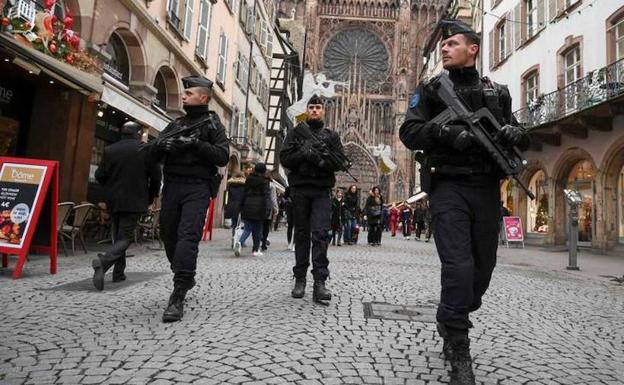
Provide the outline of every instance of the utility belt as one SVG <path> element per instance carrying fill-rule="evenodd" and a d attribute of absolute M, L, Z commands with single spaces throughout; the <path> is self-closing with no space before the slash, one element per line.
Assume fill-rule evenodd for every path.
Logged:
<path fill-rule="evenodd" d="M 461 176 L 482 175 L 491 174 L 493 170 L 489 167 L 471 167 L 463 166 L 441 165 L 443 166 L 430 167 L 430 174 L 433 176 L 437 175 L 448 176 Z"/>

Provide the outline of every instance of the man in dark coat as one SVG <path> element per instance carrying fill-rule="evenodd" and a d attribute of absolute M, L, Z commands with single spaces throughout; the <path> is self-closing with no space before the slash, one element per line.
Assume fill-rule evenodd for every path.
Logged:
<path fill-rule="evenodd" d="M 183 307 L 186 294 L 195 284 L 195 277 L 198 248 L 210 199 L 217 195 L 221 177 L 218 173 L 218 168 L 226 165 L 229 160 L 229 140 L 217 114 L 207 108 L 212 94 L 212 82 L 201 76 L 191 76 L 181 79 L 185 89 L 182 96 L 183 107 L 187 115 L 173 121 L 164 129 L 162 135 L 193 126 L 197 128 L 178 136 L 159 141 L 153 148 L 154 159 L 164 160 L 164 183 L 160 221 L 161 236 L 173 274 L 174 288 L 163 315 L 163 322 L 179 321 L 183 316 Z"/>
<path fill-rule="evenodd" d="M 321 98 L 315 95 L 307 103 L 307 115 L 306 122 L 299 123 L 296 127 L 288 132 L 280 153 L 280 160 L 283 166 L 290 170 L 288 177 L 294 209 L 295 221 L 295 248 L 296 262 L 293 271 L 296 282 L 291 295 L 295 298 L 303 298 L 305 289 L 307 271 L 310 264 L 310 244 L 312 244 L 312 274 L 314 278 L 313 301 L 323 304 L 332 297 L 324 284 L 329 275 L 327 254 L 331 215 L 331 191 L 335 184 L 335 174 L 341 166 L 333 163 L 330 156 L 322 152 L 326 150 L 342 154 L 343 148 L 340 138 L 336 132 L 324 127 L 324 104 Z M 317 141 L 300 132 L 306 128 L 317 138 Z M 326 144 L 325 150 L 319 146 L 318 142 Z"/>
<path fill-rule="evenodd" d="M 161 182 L 161 171 L 157 164 L 149 162 L 145 151 L 138 151 L 141 144 L 139 137 L 140 126 L 134 122 L 126 122 L 121 129 L 121 140 L 111 145 L 105 147 L 101 163 L 95 173 L 96 180 L 105 187 L 107 195 L 107 207 L 111 216 L 113 235 L 113 245 L 106 253 L 100 254 L 91 262 L 94 269 L 93 283 L 97 290 L 104 290 L 104 275 L 109 268 L 114 265 L 112 281 L 117 282 L 125 280 L 126 252 L 133 238 L 137 223 L 142 214 L 146 212 L 148 207 L 158 195 Z"/>
<path fill-rule="evenodd" d="M 431 180 L 430 187 L 423 183 L 430 197 L 437 250 L 442 263 L 441 280 L 442 289 L 437 315 L 438 329 L 444 340 L 443 354 L 451 361 L 451 385 L 475 384 L 469 347 L 468 329 L 473 326 L 468 315 L 481 306 L 481 299 L 487 290 L 496 261 L 500 213 L 499 206 L 499 181 L 504 175 L 487 152 L 477 141 L 465 121 L 461 120 L 442 125 L 431 120 L 448 107 L 437 95 L 436 88 L 438 77 L 420 84 L 411 98 L 405 120 L 400 129 L 400 138 L 409 149 L 424 151 L 424 165 L 421 171 L 423 181 Z M 528 146 L 528 135 L 517 124 L 511 113 L 511 98 L 507 88 L 480 77 L 475 67 L 475 59 L 480 47 L 480 38 L 468 25 L 456 20 L 442 20 L 439 26 L 442 32 L 441 50 L 443 65 L 459 97 L 471 112 L 486 107 L 503 127 L 494 137 L 501 146 L 510 148 L 515 146 L 525 150 Z"/>

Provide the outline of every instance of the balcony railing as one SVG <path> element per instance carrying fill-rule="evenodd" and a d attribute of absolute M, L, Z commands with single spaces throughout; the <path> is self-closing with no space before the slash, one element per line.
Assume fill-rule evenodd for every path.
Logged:
<path fill-rule="evenodd" d="M 610 65 L 591 72 L 587 76 L 567 85 L 563 88 L 545 95 L 541 95 L 526 107 L 514 112 L 515 117 L 523 126 L 528 128 L 535 127 L 558 120 L 624 94 L 624 58 Z"/>

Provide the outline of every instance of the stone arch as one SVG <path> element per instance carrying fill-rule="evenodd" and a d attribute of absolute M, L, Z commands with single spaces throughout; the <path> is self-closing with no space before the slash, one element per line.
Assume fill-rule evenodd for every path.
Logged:
<path fill-rule="evenodd" d="M 352 141 L 343 145 L 345 155 L 351 160 L 353 164 L 350 171 L 358 180 L 356 183 L 353 179 L 344 172 L 340 172 L 336 174 L 336 187 L 347 187 L 351 185 L 356 185 L 360 190 L 365 192 L 379 183 L 379 173 L 377 163 L 371 154 L 363 146 Z M 362 200 L 362 195 L 366 198 L 366 194 L 359 194 Z"/>
<path fill-rule="evenodd" d="M 154 74 L 153 78 L 150 84 L 155 87 L 159 75 L 163 77 L 166 90 L 166 106 L 159 106 L 162 110 L 168 111 L 178 109 L 181 101 L 180 94 L 180 82 L 176 71 L 166 63 L 158 66 L 158 70 Z"/>
<path fill-rule="evenodd" d="M 602 170 L 598 183 L 601 188 L 597 189 L 597 193 L 602 201 L 602 205 L 596 205 L 598 210 L 599 206 L 603 212 L 597 213 L 597 227 L 601 234 L 597 234 L 600 249 L 609 249 L 616 245 L 620 237 L 620 232 L 624 230 L 624 192 L 619 184 L 619 177 L 621 172 L 624 167 L 624 135 L 613 142 L 606 152 L 601 164 L 600 170 Z"/>
<path fill-rule="evenodd" d="M 553 167 L 552 176 L 553 184 L 549 201 L 552 202 L 552 208 L 549 208 L 553 222 L 552 234 L 554 237 L 554 244 L 558 245 L 565 244 L 567 235 L 567 204 L 564 195 L 564 189 L 567 188 L 567 180 L 571 171 L 578 162 L 588 160 L 591 164 L 595 174 L 598 170 L 591 155 L 586 150 L 576 147 L 567 149 L 559 158 Z M 595 225 L 592 231 L 595 236 Z M 595 239 L 594 235 L 591 239 Z"/>
<path fill-rule="evenodd" d="M 114 27 L 107 36 L 106 41 L 107 43 L 110 39 L 114 32 L 119 36 L 125 45 L 126 50 L 130 64 L 130 77 L 129 82 L 131 87 L 134 84 L 144 84 L 146 81 L 147 72 L 146 57 L 143 43 L 139 36 L 129 29 L 128 23 L 120 23 Z"/>
<path fill-rule="evenodd" d="M 228 173 L 228 177 L 234 176 L 233 175 L 233 174 L 239 171 L 241 171 L 241 166 L 240 162 L 239 155 L 233 152 L 230 156 L 229 161 L 227 167 Z"/>

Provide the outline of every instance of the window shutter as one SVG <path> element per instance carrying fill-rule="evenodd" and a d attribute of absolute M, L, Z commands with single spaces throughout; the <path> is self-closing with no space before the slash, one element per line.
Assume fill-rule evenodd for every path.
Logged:
<path fill-rule="evenodd" d="M 268 32 L 267 37 L 267 44 L 266 55 L 270 58 L 272 57 L 273 49 L 273 34 L 270 32 Z"/>
<path fill-rule="evenodd" d="M 549 2 L 549 15 L 548 19 L 552 21 L 553 20 L 557 17 L 558 9 L 558 5 L 557 7 L 558 0 L 548 0 Z"/>
<path fill-rule="evenodd" d="M 262 19 L 261 27 L 260 44 L 264 47 L 266 47 L 267 43 L 267 39 L 268 27 L 267 23 L 263 20 Z"/>
<path fill-rule="evenodd" d="M 497 29 L 495 26 L 490 32 L 489 30 L 489 65 L 490 71 L 496 65 L 495 61 L 496 55 L 496 46 L 494 37 Z"/>
<path fill-rule="evenodd" d="M 504 35 L 505 41 L 505 58 L 509 57 L 512 54 L 513 50 L 513 39 L 514 29 L 512 24 L 515 24 L 508 21 L 505 21 L 505 37 Z M 511 12 L 507 12 L 505 16 L 506 19 L 509 20 L 511 19 Z"/>
<path fill-rule="evenodd" d="M 525 25 L 526 18 L 521 18 L 522 11 L 521 7 L 524 0 L 520 0 L 522 1 L 514 7 L 512 19 L 515 21 L 523 20 L 520 22 L 508 23 L 509 27 L 508 31 L 511 32 L 513 31 L 513 46 L 510 45 L 510 52 L 514 50 L 519 48 L 521 44 L 525 41 L 526 33 L 526 23 Z M 523 28 L 525 33 L 523 35 Z"/>
<path fill-rule="evenodd" d="M 537 31 L 539 31 L 545 28 L 546 12 L 547 12 L 546 7 L 546 0 L 537 0 L 537 23 L 538 21 Z"/>
<path fill-rule="evenodd" d="M 255 16 L 253 12 L 253 9 L 249 9 L 247 14 L 246 31 L 249 34 L 253 33 L 255 28 Z"/>
<path fill-rule="evenodd" d="M 226 72 L 226 68 L 227 62 L 226 63 L 227 53 L 227 38 L 223 32 L 222 32 L 220 36 L 219 43 L 219 52 L 218 59 L 217 74 L 217 78 L 222 84 L 225 83 Z"/>
<path fill-rule="evenodd" d="M 241 6 L 239 15 L 239 19 L 242 25 L 245 26 L 246 26 L 247 20 L 247 14 L 248 12 L 247 3 L 243 1 L 242 3 L 241 1 Z"/>
<path fill-rule="evenodd" d="M 193 7 L 194 9 L 194 0 L 187 0 L 185 4 L 184 25 L 184 37 L 190 40 L 192 35 Z"/>
<path fill-rule="evenodd" d="M 200 0 L 200 18 L 198 26 L 197 42 L 196 47 L 196 52 L 201 58 L 206 59 L 207 48 L 208 44 L 211 9 L 211 3 L 207 0 Z"/>

